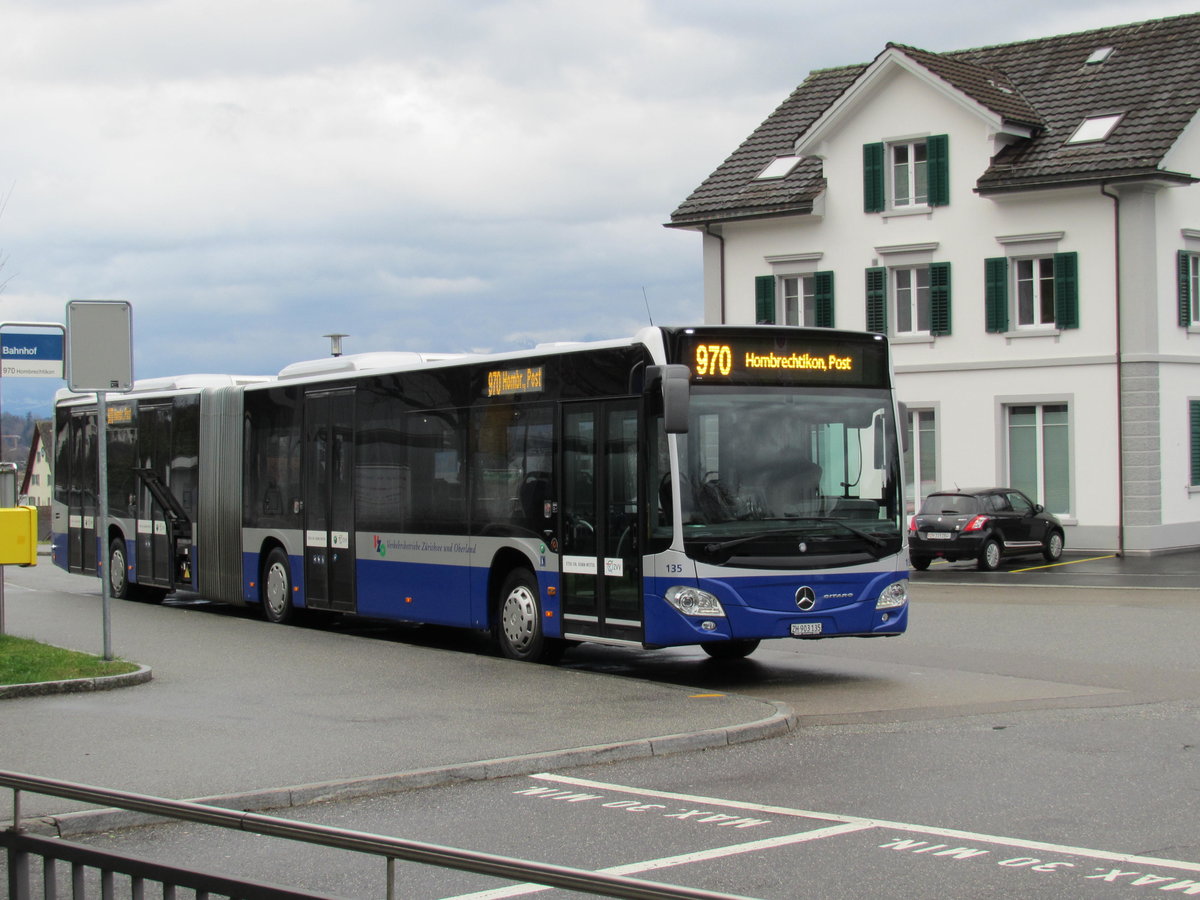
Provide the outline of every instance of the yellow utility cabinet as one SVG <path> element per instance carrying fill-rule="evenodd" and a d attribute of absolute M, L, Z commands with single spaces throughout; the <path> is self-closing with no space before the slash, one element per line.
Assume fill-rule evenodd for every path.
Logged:
<path fill-rule="evenodd" d="M 6 508 L 0 508 L 0 565 L 14 564 L 25 566 L 36 565 L 37 557 L 37 508 L 32 506 L 17 506 Z"/>

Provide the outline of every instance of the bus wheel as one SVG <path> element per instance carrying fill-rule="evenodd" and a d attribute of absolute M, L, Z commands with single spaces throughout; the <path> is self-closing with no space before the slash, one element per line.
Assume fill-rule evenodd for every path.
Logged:
<path fill-rule="evenodd" d="M 756 639 L 735 639 L 735 640 L 701 643 L 701 648 L 711 657 L 715 659 L 736 659 L 745 658 L 755 651 L 759 645 L 760 641 Z"/>
<path fill-rule="evenodd" d="M 551 642 L 545 637 L 542 629 L 541 614 L 536 579 L 529 570 L 520 568 L 512 571 L 505 580 L 500 595 L 495 629 L 497 641 L 504 656 L 520 661 L 547 661 L 553 655 L 552 648 L 559 642 Z"/>
<path fill-rule="evenodd" d="M 125 543 L 123 538 L 118 537 L 113 539 L 110 545 L 108 577 L 111 597 L 118 599 L 129 599 L 131 594 L 127 568 Z"/>
<path fill-rule="evenodd" d="M 260 582 L 260 591 L 264 616 L 270 623 L 285 624 L 292 619 L 294 612 L 290 579 L 290 564 L 286 554 L 281 548 L 277 547 L 270 551 L 267 557 Z"/>

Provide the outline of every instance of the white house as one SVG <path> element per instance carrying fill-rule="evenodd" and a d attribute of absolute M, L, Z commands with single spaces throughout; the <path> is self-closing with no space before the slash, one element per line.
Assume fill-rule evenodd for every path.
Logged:
<path fill-rule="evenodd" d="M 892 339 L 900 398 L 908 409 L 910 498 L 939 487 L 1000 485 L 1018 486 L 1064 520 L 1068 548 L 1150 553 L 1200 546 L 1200 183 L 1200 13 L 1074 34 L 942 54 L 891 44 L 870 64 L 815 71 L 673 212 L 669 226 L 702 232 L 706 322 L 801 324 L 886 332 Z"/>

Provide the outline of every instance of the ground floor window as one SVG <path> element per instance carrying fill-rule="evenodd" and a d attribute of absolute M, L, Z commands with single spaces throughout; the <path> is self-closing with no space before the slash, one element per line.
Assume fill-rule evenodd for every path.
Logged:
<path fill-rule="evenodd" d="M 1190 463 L 1190 486 L 1200 486 L 1200 400 L 1190 400 L 1189 405 Z"/>
<path fill-rule="evenodd" d="M 1066 403 L 1013 405 L 1006 408 L 1009 479 L 1009 486 L 1022 490 L 1054 514 L 1069 514 L 1070 508 L 1069 409 Z"/>
<path fill-rule="evenodd" d="M 905 424 L 907 435 L 904 463 L 907 503 L 909 513 L 915 512 L 926 495 L 939 488 L 936 446 L 936 415 L 933 409 L 909 409 Z"/>

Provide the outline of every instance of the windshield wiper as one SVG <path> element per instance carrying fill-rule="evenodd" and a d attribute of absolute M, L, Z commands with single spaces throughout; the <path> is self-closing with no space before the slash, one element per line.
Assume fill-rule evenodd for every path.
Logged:
<path fill-rule="evenodd" d="M 779 535 L 796 535 L 803 536 L 803 532 L 796 529 L 775 529 L 775 530 L 759 532 L 720 542 L 713 542 L 705 545 L 704 549 L 705 553 L 714 554 L 744 544 Z M 880 550 L 885 550 L 887 546 L 886 542 L 880 538 L 847 523 L 843 520 L 830 517 L 803 517 L 798 521 L 829 523 L 836 524 Z M 798 520 L 788 519 L 789 522 Z"/>

